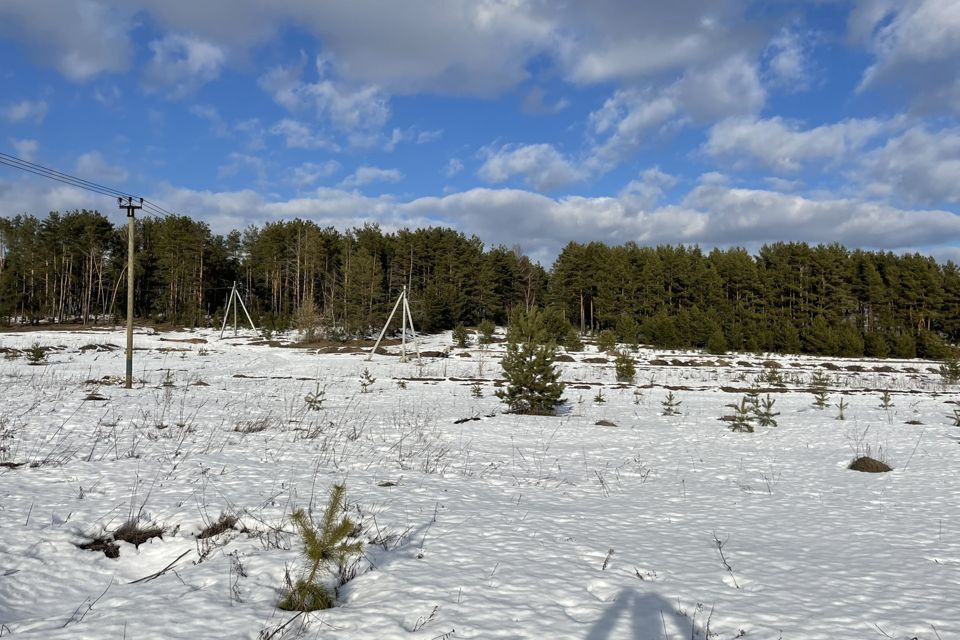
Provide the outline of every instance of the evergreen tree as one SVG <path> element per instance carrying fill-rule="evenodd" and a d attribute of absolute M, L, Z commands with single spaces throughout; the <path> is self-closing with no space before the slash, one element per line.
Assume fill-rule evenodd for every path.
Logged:
<path fill-rule="evenodd" d="M 727 342 L 722 330 L 719 326 L 715 326 L 711 332 L 705 346 L 706 351 L 711 354 L 718 355 L 724 355 L 727 351 Z"/>
<path fill-rule="evenodd" d="M 509 408 L 512 412 L 524 414 L 549 415 L 555 412 L 556 406 L 560 404 L 564 386 L 560 379 L 560 372 L 553 366 L 557 347 L 548 339 L 542 313 L 534 308 L 529 312 L 517 312 L 508 328 L 507 337 L 507 351 L 501 362 L 507 385 L 506 389 L 497 391 L 497 395 Z"/>

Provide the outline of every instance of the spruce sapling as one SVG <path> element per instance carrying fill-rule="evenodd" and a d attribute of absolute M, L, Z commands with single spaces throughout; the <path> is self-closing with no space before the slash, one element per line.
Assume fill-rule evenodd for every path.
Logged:
<path fill-rule="evenodd" d="M 618 352 L 615 362 L 616 377 L 618 382 L 633 382 L 636 375 L 636 368 L 634 360 L 626 350 L 622 350 Z"/>
<path fill-rule="evenodd" d="M 663 408 L 663 414 L 661 415 L 667 416 L 680 415 L 679 407 L 682 403 L 674 397 L 672 391 L 668 391 L 666 398 L 660 403 Z"/>
<path fill-rule="evenodd" d="M 733 409 L 733 415 L 728 418 L 731 424 L 730 429 L 735 432 L 754 432 L 754 428 L 752 422 L 754 418 L 753 412 L 753 408 L 748 401 L 744 396 L 739 403 L 732 403 L 725 406 Z"/>
<path fill-rule="evenodd" d="M 776 401 L 771 398 L 770 394 L 767 394 L 765 399 L 760 402 L 754 409 L 754 414 L 760 426 L 777 426 L 777 422 L 774 417 L 781 415 L 773 410 Z"/>

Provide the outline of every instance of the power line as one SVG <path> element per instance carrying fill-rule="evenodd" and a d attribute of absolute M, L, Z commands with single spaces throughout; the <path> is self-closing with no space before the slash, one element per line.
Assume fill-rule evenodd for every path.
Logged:
<path fill-rule="evenodd" d="M 114 198 L 135 198 L 132 194 L 69 174 L 8 154 L 0 152 L 0 164 L 68 185 L 102 195 Z M 157 204 L 144 198 L 143 205 L 146 213 L 155 217 L 163 217 L 168 218 L 176 215 Z"/>

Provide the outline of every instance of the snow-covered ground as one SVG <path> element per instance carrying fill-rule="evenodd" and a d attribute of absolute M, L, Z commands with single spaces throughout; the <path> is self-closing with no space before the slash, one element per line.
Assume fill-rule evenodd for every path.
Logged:
<path fill-rule="evenodd" d="M 32 638 L 393 638 L 705 638 L 922 638 L 960 638 L 960 431 L 947 416 L 960 406 L 956 387 L 944 389 L 934 363 L 776 358 L 787 386 L 773 390 L 779 425 L 736 434 L 720 418 L 768 366 L 756 355 L 713 356 L 640 350 L 636 386 L 616 383 L 611 356 L 600 362 L 593 346 L 561 366 L 567 386 L 565 411 L 558 418 L 508 415 L 494 393 L 502 347 L 452 349 L 450 357 L 415 360 L 287 348 L 204 331 L 136 334 L 134 390 L 110 381 L 124 374 L 124 356 L 122 331 L 0 333 L 0 464 L 0 503 L 0 636 Z M 318 517 L 335 482 L 346 482 L 351 515 L 362 522 L 366 551 L 334 609 L 297 617 L 275 608 L 288 574 L 296 578 L 302 566 L 301 545 L 288 519 L 293 509 L 312 506 Z M 166 531 L 138 547 L 121 541 L 118 559 L 75 546 L 137 517 Z M 894 468 L 887 474 L 858 473 L 846 466 L 867 448 Z M 830 407 L 814 409 L 809 385 L 814 370 L 830 374 Z M 240 518 L 236 529 L 202 541 L 196 534 L 225 513 Z M 35 343 L 51 348 L 44 363 L 32 366 L 22 352 Z M 660 415 L 668 390 L 681 402 L 679 416 Z M 450 344 L 449 334 L 426 338 L 420 349 L 438 351 Z M 324 401 L 313 411 L 304 398 L 320 390 Z M 376 381 L 363 394 L 360 379 L 365 368 Z M 893 407 L 880 408 L 882 390 L 889 389 Z M 837 419 L 840 398 L 848 404 L 843 421 Z"/>

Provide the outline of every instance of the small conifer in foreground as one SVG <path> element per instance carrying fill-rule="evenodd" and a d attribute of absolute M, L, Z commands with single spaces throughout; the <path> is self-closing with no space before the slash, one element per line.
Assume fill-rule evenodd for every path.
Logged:
<path fill-rule="evenodd" d="M 335 595 L 321 580 L 320 571 L 322 567 L 337 568 L 344 564 L 349 557 L 361 553 L 363 549 L 363 542 L 348 542 L 356 527 L 355 523 L 345 515 L 340 519 L 341 512 L 346 512 L 345 497 L 346 487 L 342 484 L 335 484 L 332 489 L 319 529 L 303 509 L 299 509 L 292 514 L 291 519 L 304 544 L 304 553 L 306 568 L 302 577 L 297 579 L 277 604 L 280 609 L 291 611 L 311 611 L 330 608 L 335 605 Z"/>
<path fill-rule="evenodd" d="M 557 347 L 548 340 L 541 313 L 535 309 L 528 312 L 518 312 L 509 326 L 507 334 L 507 351 L 501 363 L 507 384 L 506 389 L 497 391 L 497 396 L 506 404 L 512 412 L 524 414 L 549 415 L 555 412 L 557 405 L 561 404 L 564 385 L 560 380 L 560 372 L 553 366 Z"/>

